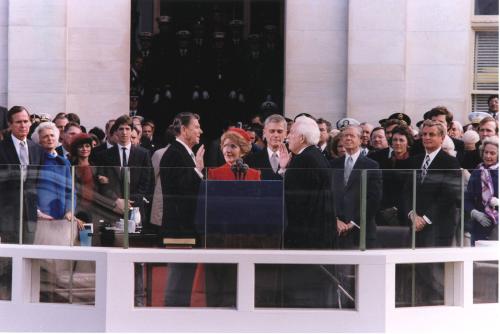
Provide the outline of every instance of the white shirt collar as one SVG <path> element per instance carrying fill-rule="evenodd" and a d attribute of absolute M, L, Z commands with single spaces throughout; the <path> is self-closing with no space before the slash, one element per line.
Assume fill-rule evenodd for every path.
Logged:
<path fill-rule="evenodd" d="M 274 151 L 276 152 L 271 151 L 273 150 L 268 146 L 266 147 L 269 159 L 271 159 L 271 158 L 274 152 L 275 153 L 277 153 L 276 154 L 279 160 L 279 150 Z"/>
<path fill-rule="evenodd" d="M 319 147 L 322 152 L 326 149 L 327 143 L 326 142 L 320 146 Z"/>
<path fill-rule="evenodd" d="M 20 144 L 21 140 L 20 140 L 11 133 L 11 137 L 15 148 L 16 150 L 17 155 L 19 156 L 20 152 Z M 24 141 L 27 146 L 27 139 L 24 140 Z M 29 154 L 29 149 L 28 151 L 28 156 Z"/>
<path fill-rule="evenodd" d="M 388 158 L 391 158 L 392 154 L 393 150 L 394 151 L 392 147 L 389 147 L 388 156 Z"/>
<path fill-rule="evenodd" d="M 19 145 L 19 143 L 22 141 L 20 140 L 12 134 L 11 133 L 11 137 L 14 143 L 14 144 Z M 24 141 L 26 144 L 26 139 Z"/>
<path fill-rule="evenodd" d="M 353 162 L 353 166 L 354 166 L 361 153 L 361 149 L 359 147 L 358 149 L 354 154 L 350 155 L 346 152 L 345 155 L 345 162 L 347 162 L 347 160 L 349 157 L 350 156 L 352 158 Z"/>
<path fill-rule="evenodd" d="M 130 141 L 127 145 L 123 146 L 124 145 L 118 144 L 117 145 L 119 149 L 120 152 L 124 146 L 127 149 L 127 151 L 130 151 L 131 147 L 131 143 Z"/>
<path fill-rule="evenodd" d="M 426 150 L 426 155 L 429 155 L 430 161 L 429 160 L 429 165 L 430 165 L 441 149 L 441 147 L 439 148 L 433 152 L 429 153 Z M 423 160 L 422 167 L 425 163 L 425 156 L 424 158 L 424 162 Z"/>

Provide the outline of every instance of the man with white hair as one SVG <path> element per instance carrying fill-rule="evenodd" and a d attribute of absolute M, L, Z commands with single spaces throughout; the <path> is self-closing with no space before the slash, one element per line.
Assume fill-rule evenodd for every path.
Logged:
<path fill-rule="evenodd" d="M 330 161 L 332 167 L 336 202 L 336 230 L 338 237 L 338 249 L 359 249 L 361 221 L 360 213 L 361 201 L 361 170 L 367 169 L 366 223 L 366 247 L 371 248 L 376 247 L 376 232 L 375 215 L 378 210 L 381 198 L 382 182 L 379 166 L 377 162 L 361 154 L 362 127 L 354 125 L 349 125 L 342 130 L 342 142 L 346 153 L 343 157 L 334 159 Z M 355 288 L 355 283 L 353 278 L 355 275 L 353 266 L 337 266 L 337 274 L 341 284 L 348 292 L 353 293 Z M 343 307 L 350 308 L 354 307 L 353 301 L 340 294 L 340 300 Z"/>
<path fill-rule="evenodd" d="M 360 200 L 361 170 L 367 169 L 367 189 L 368 191 L 366 200 L 367 206 L 366 220 L 367 222 L 366 243 L 369 248 L 374 247 L 376 242 L 376 236 L 375 217 L 381 198 L 382 181 L 378 163 L 371 159 L 361 154 L 362 127 L 351 125 L 342 130 L 342 140 L 346 153 L 344 157 L 335 159 L 330 162 L 331 166 L 334 170 L 334 185 L 336 198 L 337 222 L 337 232 L 339 236 L 339 248 L 350 249 L 357 248 L 359 244 L 360 228 L 359 230 L 360 218 Z"/>
<path fill-rule="evenodd" d="M 449 137 L 462 140 L 463 134 L 464 134 L 463 127 L 461 123 L 455 120 L 451 122 L 451 125 L 448 131 L 448 135 Z"/>
<path fill-rule="evenodd" d="M 335 209 L 330 174 L 329 163 L 317 147 L 320 135 L 319 128 L 314 120 L 304 116 L 297 118 L 290 131 L 288 138 L 289 148 L 293 155 L 289 155 L 283 144 L 280 149 L 280 166 L 286 166 L 284 177 L 285 200 L 287 219 L 284 240 L 285 249 L 332 249 L 335 245 Z M 284 292 L 283 301 L 287 307 L 327 307 L 332 306 L 336 299 L 333 293 L 328 293 L 332 288 L 333 283 L 330 278 L 325 272 L 325 266 L 313 266 L 287 265 L 284 270 Z"/>

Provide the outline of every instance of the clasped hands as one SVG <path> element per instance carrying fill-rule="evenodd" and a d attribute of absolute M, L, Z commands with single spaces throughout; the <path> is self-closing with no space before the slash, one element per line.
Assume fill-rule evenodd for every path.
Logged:
<path fill-rule="evenodd" d="M 46 214 L 39 210 L 37 212 L 37 218 L 43 220 L 54 220 L 54 218 L 50 215 Z M 75 222 L 76 220 L 79 231 L 84 229 L 84 222 L 81 220 L 75 217 Z M 65 219 L 69 222 L 71 222 L 73 217 L 71 211 L 67 211 L 63 217 Z"/>

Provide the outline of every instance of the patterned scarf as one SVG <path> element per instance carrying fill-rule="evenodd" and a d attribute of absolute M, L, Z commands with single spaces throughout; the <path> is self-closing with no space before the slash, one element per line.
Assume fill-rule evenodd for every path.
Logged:
<path fill-rule="evenodd" d="M 482 200 L 484 206 L 484 211 L 487 216 L 495 223 L 493 224 L 498 224 L 498 211 L 493 208 L 489 205 L 491 199 L 494 195 L 493 181 L 489 170 L 498 169 L 498 163 L 489 167 L 485 167 L 484 163 L 479 164 L 479 168 L 481 171 Z"/>

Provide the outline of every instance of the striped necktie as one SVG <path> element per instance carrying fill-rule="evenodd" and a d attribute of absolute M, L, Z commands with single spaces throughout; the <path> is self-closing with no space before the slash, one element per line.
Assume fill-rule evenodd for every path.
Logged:
<path fill-rule="evenodd" d="M 421 182 L 423 182 L 427 174 L 428 168 L 430 164 L 430 156 L 427 154 L 424 160 L 424 163 L 422 167 L 421 178 Z"/>

